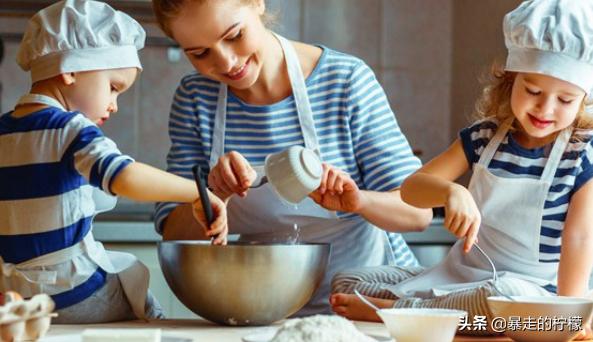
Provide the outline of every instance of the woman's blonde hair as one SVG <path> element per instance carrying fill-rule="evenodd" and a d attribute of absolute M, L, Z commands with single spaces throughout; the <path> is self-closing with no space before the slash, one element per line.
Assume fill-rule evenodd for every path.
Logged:
<path fill-rule="evenodd" d="M 173 38 L 173 35 L 170 26 L 170 22 L 175 18 L 176 18 L 186 5 L 186 4 L 195 2 L 202 3 L 208 0 L 152 0 L 153 11 L 159 26 L 168 37 Z M 273 24 L 275 17 L 273 14 L 264 13 L 262 20 L 266 26 Z M 261 0 L 236 0 L 240 3 L 247 5 L 256 5 Z"/>
<path fill-rule="evenodd" d="M 477 101 L 474 115 L 474 119 L 496 118 L 501 122 L 513 115 L 511 107 L 511 97 L 513 85 L 517 74 L 516 72 L 505 71 L 501 64 L 495 62 L 492 66 L 488 74 L 482 80 L 484 87 L 481 95 Z M 582 129 L 584 130 L 593 129 L 593 114 L 587 113 L 586 107 L 591 105 L 586 96 L 581 105 L 575 121 L 573 125 L 575 129 Z M 518 128 L 516 120 L 513 125 L 513 129 Z"/>

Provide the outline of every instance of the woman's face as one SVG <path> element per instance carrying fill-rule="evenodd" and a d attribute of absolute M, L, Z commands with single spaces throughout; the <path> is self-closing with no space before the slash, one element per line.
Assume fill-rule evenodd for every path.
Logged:
<path fill-rule="evenodd" d="M 257 80 L 263 64 L 262 51 L 267 30 L 260 19 L 265 10 L 264 0 L 256 1 L 251 4 L 246 4 L 238 0 L 207 0 L 188 2 L 179 15 L 170 22 L 170 27 L 174 38 L 179 44 L 196 70 L 206 77 L 228 84 L 231 88 L 242 89 L 249 88 Z"/>

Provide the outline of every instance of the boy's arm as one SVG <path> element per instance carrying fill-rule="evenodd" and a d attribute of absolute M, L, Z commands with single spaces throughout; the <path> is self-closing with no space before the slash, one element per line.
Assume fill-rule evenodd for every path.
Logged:
<path fill-rule="evenodd" d="M 589 279 L 593 265 L 593 212 L 591 209 L 593 206 L 593 181 L 588 181 L 573 195 L 570 201 L 569 208 L 562 234 L 561 254 L 558 273 L 558 295 L 569 296 L 583 296 L 587 293 Z"/>
<path fill-rule="evenodd" d="M 160 201 L 189 203 L 199 198 L 199 196 L 196 186 L 193 181 L 184 178 L 158 169 L 142 163 L 134 162 L 126 166 L 116 175 L 111 184 L 111 191 L 114 193 L 136 201 Z"/>

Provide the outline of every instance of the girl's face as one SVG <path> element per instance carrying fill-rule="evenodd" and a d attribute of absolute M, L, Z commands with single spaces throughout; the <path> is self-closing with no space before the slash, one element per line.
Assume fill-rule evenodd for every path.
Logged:
<path fill-rule="evenodd" d="M 538 146 L 538 142 L 547 143 L 551 135 L 571 125 L 576 118 L 585 95 L 584 91 L 576 85 L 550 76 L 532 73 L 518 73 L 513 84 L 511 99 L 511 110 L 522 127 L 525 141 Z"/>
<path fill-rule="evenodd" d="M 65 100 L 66 108 L 71 111 L 80 111 L 90 120 L 98 125 L 102 125 L 109 119 L 110 115 L 118 111 L 117 100 L 118 96 L 130 88 L 135 80 L 138 73 L 136 68 L 127 68 L 80 72 L 63 75 L 66 85 L 63 90 Z"/>
<path fill-rule="evenodd" d="M 177 17 L 170 22 L 170 27 L 173 37 L 183 49 L 195 69 L 208 78 L 222 82 L 235 89 L 245 89 L 253 85 L 258 78 L 263 64 L 263 47 L 267 31 L 260 18 L 265 10 L 264 0 L 256 1 L 250 5 L 237 0 L 207 0 L 189 2 Z"/>

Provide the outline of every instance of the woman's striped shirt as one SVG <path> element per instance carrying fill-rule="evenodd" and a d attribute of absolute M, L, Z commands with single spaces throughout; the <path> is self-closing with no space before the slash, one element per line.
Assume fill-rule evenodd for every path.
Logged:
<path fill-rule="evenodd" d="M 306 80 L 306 84 L 323 161 L 349 173 L 361 189 L 385 191 L 398 187 L 405 178 L 420 167 L 420 161 L 413 155 L 407 140 L 400 130 L 383 90 L 369 67 L 360 59 L 322 47 L 323 51 L 316 67 Z M 209 79 L 199 74 L 193 73 L 183 78 L 175 94 L 170 113 L 169 130 L 172 145 L 167 158 L 168 171 L 191 179 L 191 167 L 196 164 L 207 170 L 211 151 L 214 120 L 220 83 Z M 239 152 L 253 165 L 262 165 L 267 155 L 281 151 L 293 145 L 304 145 L 302 132 L 298 119 L 293 95 L 271 105 L 252 105 L 244 102 L 229 92 L 225 136 L 225 153 L 233 150 Z M 415 259 L 398 233 L 392 237 L 398 251 L 399 263 L 403 265 L 415 264 Z M 159 232 L 163 221 L 177 204 L 173 203 L 158 203 L 156 209 L 156 227 Z M 341 218 L 353 217 L 353 214 L 339 213 Z"/>
<path fill-rule="evenodd" d="M 555 174 L 544 205 L 540 237 L 539 256 L 540 262 L 556 263 L 560 260 L 561 235 L 572 195 L 582 186 L 593 177 L 593 150 L 592 143 L 593 131 L 579 130 L 581 139 L 571 139 L 563 155 Z M 521 177 L 539 179 L 547 162 L 553 142 L 543 147 L 532 149 L 527 149 L 521 146 L 513 137 L 511 133 L 507 133 L 487 168 L 495 175 L 512 178 Z M 496 132 L 499 122 L 493 119 L 484 119 L 462 130 L 460 136 L 467 159 L 471 165 L 477 163 L 484 149 Z"/>

